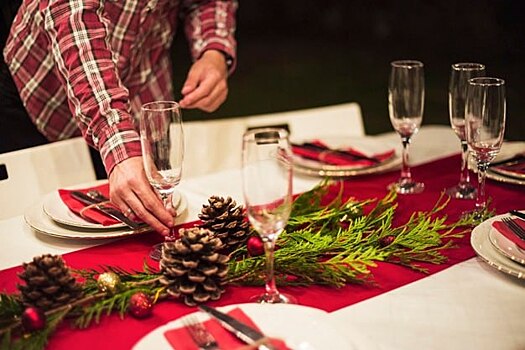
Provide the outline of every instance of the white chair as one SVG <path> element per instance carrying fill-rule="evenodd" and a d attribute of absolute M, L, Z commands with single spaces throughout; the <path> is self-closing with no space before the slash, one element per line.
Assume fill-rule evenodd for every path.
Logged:
<path fill-rule="evenodd" d="M 346 103 L 342 104 L 324 107 L 243 117 L 202 121 L 192 121 L 184 123 L 185 142 L 185 152 L 183 168 L 183 178 L 195 177 L 222 170 L 240 167 L 241 159 L 242 135 L 247 128 L 288 124 L 292 140 L 309 139 L 323 137 L 344 137 L 361 136 L 365 135 L 360 106 L 356 103 Z"/>
<path fill-rule="evenodd" d="M 4 176 L 0 176 L 0 219 L 4 219 L 19 215 L 41 198 L 45 194 L 62 187 L 94 181 L 96 179 L 87 144 L 81 137 L 1 154 L 0 155 L 0 166 L 4 171 L 0 171 Z"/>

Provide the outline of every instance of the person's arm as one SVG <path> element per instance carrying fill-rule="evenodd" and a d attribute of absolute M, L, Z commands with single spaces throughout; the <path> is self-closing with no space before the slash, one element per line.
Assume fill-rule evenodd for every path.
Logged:
<path fill-rule="evenodd" d="M 182 5 L 185 31 L 190 47 L 192 56 L 195 62 L 191 67 L 181 92 L 183 97 L 179 104 L 184 108 L 198 108 L 208 112 L 216 110 L 226 99 L 228 92 L 227 77 L 235 70 L 236 58 L 236 42 L 234 37 L 236 26 L 235 15 L 237 7 L 237 0 L 198 1 L 186 0 Z"/>
<path fill-rule="evenodd" d="M 122 85 L 109 43 L 108 28 L 103 20 L 102 15 L 104 1 L 50 0 L 42 5 L 46 28 L 52 47 L 53 55 L 59 72 L 64 80 L 71 112 L 76 119 L 85 139 L 99 150 L 109 176 L 112 201 L 125 212 L 130 207 L 135 214 L 159 232 L 166 232 L 173 224 L 171 215 L 163 208 L 161 201 L 149 185 L 142 166 L 139 136 L 135 130 L 129 110 L 129 100 L 128 91 Z"/>

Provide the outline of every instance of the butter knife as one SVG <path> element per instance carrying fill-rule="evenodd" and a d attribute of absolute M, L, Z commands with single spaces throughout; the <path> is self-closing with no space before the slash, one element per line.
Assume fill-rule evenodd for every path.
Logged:
<path fill-rule="evenodd" d="M 525 213 L 520 212 L 516 210 L 510 210 L 509 213 L 523 220 L 525 220 Z"/>
<path fill-rule="evenodd" d="M 133 229 L 140 228 L 144 224 L 133 221 L 126 217 L 123 213 L 116 209 L 111 207 L 100 204 L 101 201 L 94 199 L 90 197 L 86 194 L 80 191 L 73 191 L 69 193 L 72 197 L 86 205 L 93 205 L 93 208 L 104 214 L 117 220 L 125 224 L 129 227 Z"/>
<path fill-rule="evenodd" d="M 204 305 L 199 305 L 199 308 L 210 315 L 214 318 L 218 320 L 223 327 L 244 342 L 248 344 L 252 344 L 266 337 L 263 333 L 256 329 L 236 319 L 229 315 L 211 307 Z M 269 344 L 262 344 L 257 347 L 257 349 L 262 350 L 276 350 L 276 348 Z"/>

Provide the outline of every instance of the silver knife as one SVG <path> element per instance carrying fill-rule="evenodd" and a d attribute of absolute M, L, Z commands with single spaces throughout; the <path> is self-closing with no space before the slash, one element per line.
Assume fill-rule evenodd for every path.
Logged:
<path fill-rule="evenodd" d="M 144 224 L 133 221 L 125 216 L 123 213 L 116 209 L 108 206 L 100 205 L 101 201 L 94 199 L 90 197 L 86 194 L 80 191 L 71 191 L 70 194 L 72 197 L 86 205 L 94 205 L 93 208 L 104 214 L 117 220 L 125 224 L 131 228 L 136 229 L 145 225 Z"/>
<path fill-rule="evenodd" d="M 248 344 L 252 344 L 256 342 L 265 337 L 265 335 L 258 330 L 238 320 L 227 314 L 205 305 L 199 305 L 200 309 L 219 321 L 224 328 L 229 331 L 242 341 Z M 258 349 L 263 350 L 276 350 L 276 348 L 269 344 L 262 344 L 258 346 Z"/>

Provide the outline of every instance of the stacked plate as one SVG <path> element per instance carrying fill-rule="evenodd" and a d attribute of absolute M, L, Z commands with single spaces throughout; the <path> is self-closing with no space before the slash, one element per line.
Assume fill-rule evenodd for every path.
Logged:
<path fill-rule="evenodd" d="M 525 142 L 505 142 L 503 145 L 496 159 L 492 163 L 487 172 L 487 177 L 493 180 L 518 185 L 525 185 Z"/>
<path fill-rule="evenodd" d="M 500 220 L 505 217 L 509 217 L 509 214 L 503 214 L 492 218 L 478 225 L 472 232 L 471 239 L 471 244 L 476 252 L 486 263 L 502 272 L 516 277 L 521 279 L 525 279 L 525 251 L 519 247 L 513 242 L 493 227 L 492 223 Z"/>
<path fill-rule="evenodd" d="M 45 196 L 38 202 L 27 210 L 24 215 L 25 221 L 31 228 L 40 233 L 56 237 L 71 239 L 103 239 L 120 237 L 152 231 L 149 227 L 134 230 L 122 223 L 105 226 L 98 223 L 91 222 L 84 219 L 73 212 L 66 206 L 60 197 L 58 191 L 53 191 Z M 183 216 L 187 211 L 187 201 L 184 196 L 177 192 L 173 197 L 173 204 L 177 211 L 177 216 L 178 220 L 183 220 Z M 105 180 L 94 183 L 80 186 L 68 189 L 74 190 L 101 185 L 108 180 Z"/>
<path fill-rule="evenodd" d="M 295 155 L 293 159 L 295 169 L 297 173 L 314 176 L 345 177 L 357 176 L 380 173 L 395 169 L 401 165 L 401 157 L 394 151 L 398 145 L 380 142 L 374 137 L 356 137 L 351 139 L 331 137 L 320 140 L 324 144 L 328 146 L 330 150 L 343 150 L 351 148 L 366 156 L 374 158 L 374 155 L 387 153 L 393 151 L 389 157 L 383 158 L 379 161 L 367 164 L 363 164 L 363 162 L 356 162 L 355 164 L 339 165 L 328 164 L 321 161 L 310 159 Z M 302 144 L 310 142 L 312 140 L 294 140 L 294 144 Z"/>

